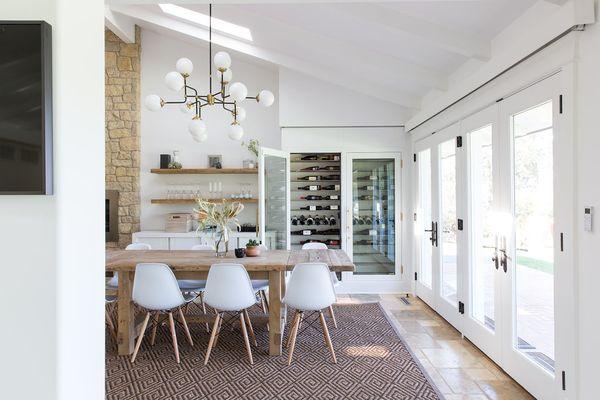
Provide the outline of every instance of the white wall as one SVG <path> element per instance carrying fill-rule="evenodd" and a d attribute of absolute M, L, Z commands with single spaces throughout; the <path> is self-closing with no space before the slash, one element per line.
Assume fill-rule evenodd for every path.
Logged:
<path fill-rule="evenodd" d="M 183 167 L 208 167 L 208 155 L 218 154 L 223 155 L 223 167 L 241 168 L 244 159 L 256 158 L 237 142 L 230 140 L 227 135 L 227 129 L 232 121 L 231 114 L 215 106 L 203 108 L 203 118 L 208 127 L 208 140 L 203 143 L 194 142 L 186 127 L 193 116 L 182 114 L 177 106 L 166 106 L 159 112 L 151 112 L 143 108 L 141 118 L 141 172 L 140 176 L 141 194 L 141 230 L 163 230 L 165 214 L 171 212 L 190 212 L 193 206 L 150 205 L 150 198 L 165 197 L 169 186 L 199 186 L 205 196 L 208 191 L 208 181 L 221 181 L 225 195 L 240 191 L 240 183 L 252 183 L 251 188 L 256 196 L 259 188 L 257 175 L 234 176 L 223 175 L 201 176 L 197 175 L 179 176 L 150 174 L 150 168 L 159 168 L 159 155 L 179 150 Z M 155 93 L 166 99 L 178 99 L 181 95 L 168 90 L 164 83 L 164 75 L 174 69 L 175 62 L 181 57 L 190 58 L 194 64 L 194 71 L 189 83 L 203 94 L 208 90 L 208 50 L 143 28 L 142 33 L 141 93 L 143 100 L 147 94 Z M 277 101 L 269 108 L 265 108 L 250 100 L 246 100 L 243 105 L 247 112 L 247 119 L 242 123 L 245 133 L 243 140 L 254 138 L 259 140 L 262 146 L 279 149 L 281 145 L 278 114 L 277 72 L 273 67 L 261 66 L 243 61 L 230 52 L 232 56 L 233 81 L 241 81 L 248 87 L 249 95 L 254 95 L 263 88 L 273 91 Z M 240 217 L 240 222 L 256 223 L 257 205 L 248 204 Z M 214 55 L 218 49 L 212 49 Z"/>
<path fill-rule="evenodd" d="M 44 20 L 53 25 L 54 157 L 54 196 L 0 196 L 0 253 L 3 275 L 0 301 L 4 306 L 0 341 L 4 343 L 0 368 L 0 385 L 3 399 L 104 399 L 104 357 L 103 300 L 104 242 L 103 223 L 104 201 L 104 133 L 103 2 L 99 0 L 4 0 L 0 5 L 0 20 Z"/>
<path fill-rule="evenodd" d="M 280 112 L 280 126 L 285 127 L 322 126 L 401 126 L 407 118 L 410 110 L 393 103 L 384 101 L 328 82 L 319 80 L 303 74 L 283 68 L 281 68 L 279 74 Z"/>
<path fill-rule="evenodd" d="M 587 26 L 585 31 L 572 33 L 512 71 L 440 115 L 410 132 L 416 141 L 467 115 L 492 101 L 554 70 L 570 70 L 574 67 L 575 75 L 573 81 L 563 81 L 566 91 L 565 107 L 574 107 L 571 111 L 574 118 L 575 191 L 574 195 L 575 207 L 573 213 L 575 220 L 575 263 L 572 267 L 575 271 L 576 323 L 570 329 L 575 332 L 576 342 L 572 345 L 576 353 L 576 366 L 567 372 L 567 387 L 577 386 L 571 394 L 576 393 L 579 399 L 595 399 L 598 393 L 597 374 L 597 361 L 600 357 L 600 346 L 597 339 L 600 328 L 600 314 L 598 310 L 598 283 L 600 279 L 600 220 L 597 213 L 600 208 L 600 185 L 598 180 L 600 143 L 599 125 L 600 95 L 600 26 L 596 24 Z M 596 212 L 594 233 L 583 231 L 583 206 L 593 206 Z"/>

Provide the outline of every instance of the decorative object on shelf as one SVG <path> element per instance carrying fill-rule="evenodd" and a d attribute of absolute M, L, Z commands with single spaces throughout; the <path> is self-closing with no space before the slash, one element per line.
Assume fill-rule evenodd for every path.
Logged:
<path fill-rule="evenodd" d="M 255 257 L 260 256 L 261 250 L 259 246 L 259 244 L 256 240 L 250 239 L 246 245 L 246 255 L 250 257 Z"/>
<path fill-rule="evenodd" d="M 257 168 L 257 164 L 255 160 L 248 159 L 244 159 L 246 160 L 243 160 L 243 168 L 248 169 L 253 169 Z"/>
<path fill-rule="evenodd" d="M 238 258 L 244 258 L 246 255 L 246 249 L 244 248 L 236 248 L 235 251 L 235 256 Z"/>
<path fill-rule="evenodd" d="M 166 225 L 165 228 L 165 232 L 178 233 L 184 233 L 192 231 L 192 218 L 191 214 L 185 213 L 172 213 L 167 215 Z"/>
<path fill-rule="evenodd" d="M 223 257 L 228 253 L 229 235 L 231 230 L 230 225 L 240 226 L 236 217 L 241 213 L 244 208 L 243 204 L 236 202 L 229 202 L 223 201 L 220 203 L 216 203 L 203 199 L 197 199 L 198 208 L 193 210 L 198 221 L 198 227 L 197 231 L 206 230 L 210 227 L 214 227 L 216 256 Z"/>
<path fill-rule="evenodd" d="M 222 169 L 222 155 L 208 155 L 208 163 L 210 168 Z"/>
<path fill-rule="evenodd" d="M 246 117 L 246 111 L 237 104 L 246 99 L 255 99 L 261 106 L 270 107 L 274 101 L 274 94 L 267 90 L 262 90 L 255 96 L 248 96 L 248 89 L 243 83 L 235 82 L 227 86 L 232 81 L 231 58 L 228 53 L 221 51 L 215 54 L 214 61 L 217 71 L 213 77 L 212 64 L 209 62 L 209 93 L 205 95 L 200 95 L 198 90 L 188 84 L 187 80 L 193 71 L 193 63 L 187 58 L 180 58 L 176 63 L 176 71 L 169 72 L 164 79 L 168 88 L 177 92 L 184 90 L 183 99 L 178 101 L 166 101 L 157 95 L 153 94 L 146 97 L 145 104 L 150 111 L 159 111 L 166 104 L 175 104 L 179 106 L 183 113 L 187 114 L 193 112 L 194 116 L 190 122 L 188 128 L 194 140 L 198 142 L 204 142 L 208 139 L 206 123 L 202 119 L 202 107 L 217 105 L 232 114 L 233 120 L 229 128 L 228 137 L 233 140 L 240 140 L 245 132 L 240 124 Z M 212 57 L 212 4 L 209 4 L 209 61 Z M 220 82 L 220 90 L 214 94 L 212 86 L 213 78 Z"/>
<path fill-rule="evenodd" d="M 160 167 L 161 169 L 165 169 L 169 168 L 169 164 L 171 163 L 171 155 L 169 154 L 161 154 L 160 157 Z"/>
<path fill-rule="evenodd" d="M 180 161 L 179 155 L 179 151 L 178 150 L 174 150 L 173 152 L 173 156 L 171 160 L 168 165 L 168 169 L 182 169 L 182 165 Z"/>
<path fill-rule="evenodd" d="M 258 157 L 259 153 L 259 149 L 260 145 L 258 140 L 256 139 L 251 139 L 246 143 L 247 142 L 242 142 L 242 147 L 245 147 L 251 153 L 256 157 Z"/>

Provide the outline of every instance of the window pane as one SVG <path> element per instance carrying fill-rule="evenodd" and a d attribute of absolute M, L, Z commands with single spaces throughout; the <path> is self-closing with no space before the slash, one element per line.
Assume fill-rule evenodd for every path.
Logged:
<path fill-rule="evenodd" d="M 457 307 L 457 225 L 456 202 L 456 149 L 455 138 L 441 144 L 439 149 L 440 153 L 440 174 L 441 180 L 440 184 L 441 196 L 441 225 L 439 229 L 441 236 L 441 266 L 442 270 L 441 283 L 441 295 L 453 305 Z"/>
<path fill-rule="evenodd" d="M 471 316 L 484 326 L 493 331 L 495 330 L 494 308 L 494 276 L 495 266 L 493 261 L 495 242 L 495 232 L 493 224 L 493 182 L 492 157 L 493 153 L 492 134 L 492 126 L 488 125 L 470 133 L 470 181 L 471 203 L 471 235 L 472 253 L 471 276 L 471 297 L 472 301 Z"/>
<path fill-rule="evenodd" d="M 549 370 L 554 371 L 554 248 L 553 165 L 552 101 L 543 104 L 513 116 L 514 164 L 514 195 L 516 266 L 515 276 L 516 330 L 515 347 Z"/>

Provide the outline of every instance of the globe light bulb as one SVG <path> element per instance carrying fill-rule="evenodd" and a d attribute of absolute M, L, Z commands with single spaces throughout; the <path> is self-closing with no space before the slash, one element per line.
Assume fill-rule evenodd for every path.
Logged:
<path fill-rule="evenodd" d="M 246 97 L 248 93 L 248 91 L 245 85 L 244 84 L 239 82 L 236 82 L 231 84 L 229 88 L 229 92 L 233 100 L 239 102 L 243 101 Z"/>
<path fill-rule="evenodd" d="M 152 95 L 148 95 L 145 99 L 145 105 L 147 109 L 154 112 L 154 111 L 158 111 L 163 107 L 164 103 L 160 96 L 153 94 Z"/>
<path fill-rule="evenodd" d="M 236 120 L 239 122 L 243 122 L 246 118 L 246 111 L 244 108 L 237 106 L 236 109 L 237 110 L 236 115 Z"/>
<path fill-rule="evenodd" d="M 176 65 L 176 69 L 182 76 L 188 78 L 186 77 L 190 76 L 193 70 L 193 63 L 187 58 L 181 58 L 177 60 Z"/>
<path fill-rule="evenodd" d="M 192 134 L 192 138 L 197 142 L 201 143 L 206 141 L 208 137 L 208 135 L 205 131 L 205 133 L 199 134 Z"/>
<path fill-rule="evenodd" d="M 185 114 L 194 114 L 195 112 L 195 108 L 193 104 L 191 103 L 184 103 L 179 106 L 180 111 Z"/>
<path fill-rule="evenodd" d="M 171 71 L 165 75 L 165 83 L 168 88 L 172 90 L 177 92 L 181 90 L 185 84 L 183 76 L 179 73 L 175 71 Z"/>
<path fill-rule="evenodd" d="M 222 72 L 226 71 L 231 65 L 231 58 L 227 52 L 222 51 L 215 53 L 214 59 L 214 63 L 217 69 Z"/>
<path fill-rule="evenodd" d="M 228 135 L 231 140 L 235 140 L 238 141 L 243 137 L 244 133 L 242 126 L 235 122 L 230 125 L 230 126 Z"/>
<path fill-rule="evenodd" d="M 207 127 L 204 121 L 198 117 L 194 117 L 190 122 L 188 126 L 188 129 L 190 133 L 191 133 L 193 137 L 197 136 L 199 137 L 206 132 Z"/>
<path fill-rule="evenodd" d="M 259 104 L 265 107 L 270 107 L 274 102 L 274 98 L 275 100 L 274 94 L 270 91 L 266 90 L 262 90 L 257 96 L 257 100 Z"/>

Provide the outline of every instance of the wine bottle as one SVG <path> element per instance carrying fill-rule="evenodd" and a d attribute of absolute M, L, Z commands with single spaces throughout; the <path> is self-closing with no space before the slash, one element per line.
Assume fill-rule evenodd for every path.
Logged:
<path fill-rule="evenodd" d="M 320 180 L 318 176 L 311 175 L 307 175 L 309 176 L 299 177 L 298 176 L 297 180 L 314 181 Z"/>
<path fill-rule="evenodd" d="M 317 216 L 315 216 L 314 221 L 315 221 L 315 225 L 319 226 L 320 224 L 321 226 L 321 218 Z"/>
<path fill-rule="evenodd" d="M 301 156 L 300 160 L 305 161 L 313 161 L 317 160 L 317 155 L 307 155 L 302 157 Z"/>
<path fill-rule="evenodd" d="M 340 167 L 338 166 L 324 166 L 320 168 L 320 170 L 325 171 L 339 171 L 340 169 Z"/>
<path fill-rule="evenodd" d="M 337 221 L 335 217 L 333 217 L 333 216 L 329 218 L 329 225 L 336 225 Z"/>
<path fill-rule="evenodd" d="M 323 176 L 322 175 L 321 180 L 338 180 L 340 179 L 340 175 L 329 175 L 327 176 Z"/>
<path fill-rule="evenodd" d="M 339 195 L 331 195 L 327 196 L 324 196 L 323 199 L 326 200 L 339 200 Z"/>
<path fill-rule="evenodd" d="M 306 220 L 306 225 L 312 225 L 314 224 L 314 220 L 311 215 L 309 215 Z"/>
<path fill-rule="evenodd" d="M 300 199 L 307 200 L 321 200 L 323 199 L 322 196 L 316 195 L 309 195 L 305 196 L 301 196 Z"/>
<path fill-rule="evenodd" d="M 306 219 L 304 215 L 301 215 L 299 218 L 299 224 L 301 225 L 305 225 L 306 223 Z"/>
<path fill-rule="evenodd" d="M 339 208 L 339 206 L 337 205 L 328 205 L 323 207 L 324 210 L 338 210 Z"/>
<path fill-rule="evenodd" d="M 301 171 L 317 171 L 319 170 L 319 166 L 309 166 L 311 167 L 306 167 L 299 170 Z"/>
<path fill-rule="evenodd" d="M 362 195 L 357 197 L 359 198 L 357 199 L 362 200 L 373 200 L 373 195 Z"/>
<path fill-rule="evenodd" d="M 326 185 L 328 186 L 324 186 L 320 189 L 325 190 L 340 190 L 340 185 Z"/>
<path fill-rule="evenodd" d="M 324 243 L 328 246 L 337 246 L 341 243 L 340 242 L 339 240 L 329 239 L 327 241 L 326 239 Z"/>
<path fill-rule="evenodd" d="M 313 191 L 321 190 L 321 186 L 319 185 L 306 185 L 308 186 L 304 186 L 298 187 L 298 190 L 302 190 Z"/>
<path fill-rule="evenodd" d="M 330 154 L 326 155 L 321 155 L 320 158 L 321 161 L 338 161 L 340 160 L 340 156 L 335 154 Z"/>
<path fill-rule="evenodd" d="M 303 206 L 298 209 L 305 210 L 314 211 L 319 210 L 323 210 L 324 208 L 323 206 L 319 205 L 310 205 L 306 206 Z"/>
<path fill-rule="evenodd" d="M 367 186 L 359 187 L 360 190 L 365 190 L 372 191 L 374 188 L 374 186 L 368 185 Z"/>
<path fill-rule="evenodd" d="M 329 225 L 329 218 L 325 216 L 326 217 L 322 217 L 321 222 L 324 225 Z"/>
<path fill-rule="evenodd" d="M 323 230 L 319 232 L 320 234 L 327 235 L 338 235 L 340 234 L 340 230 L 338 229 L 326 229 L 328 230 Z"/>
<path fill-rule="evenodd" d="M 294 225 L 298 225 L 299 221 L 297 217 L 295 216 L 294 216 L 291 221 L 291 224 Z"/>

